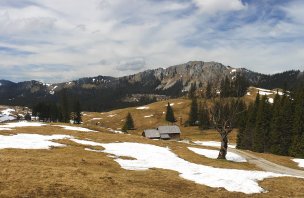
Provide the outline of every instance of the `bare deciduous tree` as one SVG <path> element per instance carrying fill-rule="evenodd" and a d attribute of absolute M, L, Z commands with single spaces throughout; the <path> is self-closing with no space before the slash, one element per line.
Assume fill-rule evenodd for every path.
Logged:
<path fill-rule="evenodd" d="M 236 124 L 238 115 L 244 111 L 243 107 L 242 109 L 244 103 L 239 99 L 233 100 L 235 99 L 230 99 L 224 100 L 225 99 L 220 99 L 216 101 L 215 100 L 213 106 L 210 111 L 212 122 L 215 128 L 220 135 L 221 139 L 221 145 L 218 157 L 218 159 L 226 159 L 226 157 L 228 146 L 228 136 L 232 131 Z"/>

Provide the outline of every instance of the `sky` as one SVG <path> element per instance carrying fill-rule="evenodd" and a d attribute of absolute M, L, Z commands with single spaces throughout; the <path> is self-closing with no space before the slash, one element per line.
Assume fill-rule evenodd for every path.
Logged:
<path fill-rule="evenodd" d="M 87 0 L 83 1 L 67 0 L 0 0 L 0 78 L 17 82 L 34 79 L 44 82 L 62 82 L 83 77 L 102 75 L 118 77 L 135 73 L 145 70 L 174 65 L 196 60 L 217 62 L 235 67 L 244 67 L 257 72 L 270 74 L 296 68 L 304 71 L 304 0 L 298 0 Z"/>

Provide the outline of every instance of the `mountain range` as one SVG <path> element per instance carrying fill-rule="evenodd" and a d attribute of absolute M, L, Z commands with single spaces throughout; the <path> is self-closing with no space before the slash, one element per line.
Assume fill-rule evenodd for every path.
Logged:
<path fill-rule="evenodd" d="M 259 73 L 243 68 L 237 68 L 225 65 L 215 62 L 191 61 L 190 62 L 165 68 L 160 68 L 151 70 L 147 70 L 136 74 L 120 77 L 101 76 L 82 78 L 72 81 L 59 83 L 49 84 L 42 83 L 34 80 L 15 83 L 7 80 L 0 80 L 0 104 L 9 105 L 14 105 L 31 106 L 40 101 L 58 101 L 63 90 L 67 92 L 72 99 L 76 98 L 80 100 L 85 110 L 96 111 L 107 110 L 129 106 L 133 106 L 151 102 L 152 100 L 170 97 L 176 97 L 181 96 L 188 91 L 193 83 L 202 89 L 206 87 L 208 82 L 212 83 L 214 88 L 219 87 L 220 81 L 226 77 L 233 79 L 238 73 L 246 78 L 250 85 L 268 89 L 279 88 L 291 89 L 299 83 L 300 79 L 303 79 L 303 72 L 296 70 L 292 70 L 277 74 L 269 75 Z"/>

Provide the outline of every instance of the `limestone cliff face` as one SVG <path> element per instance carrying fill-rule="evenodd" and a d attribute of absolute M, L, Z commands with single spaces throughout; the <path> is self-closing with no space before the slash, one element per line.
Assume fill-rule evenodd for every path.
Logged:
<path fill-rule="evenodd" d="M 161 68 L 153 70 L 149 70 L 127 77 L 122 78 L 127 78 L 130 83 L 141 82 L 144 84 L 150 81 L 159 81 L 159 84 L 156 88 L 156 90 L 164 90 L 169 88 L 173 86 L 177 83 L 182 83 L 184 90 L 188 90 L 191 84 L 191 83 L 195 83 L 202 86 L 202 87 L 206 86 L 208 82 L 212 82 L 214 84 L 219 84 L 220 80 L 227 76 L 232 78 L 238 73 L 245 76 L 251 83 L 257 82 L 262 75 L 242 68 L 233 68 L 229 66 L 224 66 L 223 64 L 215 62 L 192 61 L 187 63 L 173 66 L 169 67 L 165 69 Z"/>

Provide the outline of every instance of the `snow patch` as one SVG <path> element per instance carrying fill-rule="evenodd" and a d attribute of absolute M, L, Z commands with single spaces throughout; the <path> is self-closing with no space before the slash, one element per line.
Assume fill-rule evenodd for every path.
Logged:
<path fill-rule="evenodd" d="M 92 118 L 92 120 L 101 120 L 103 118 Z"/>
<path fill-rule="evenodd" d="M 155 168 L 171 170 L 179 172 L 182 178 L 204 185 L 216 188 L 222 187 L 229 191 L 240 192 L 248 194 L 265 192 L 264 189 L 259 186 L 257 182 L 267 178 L 284 176 L 286 175 L 277 174 L 269 172 L 240 170 L 232 169 L 216 168 L 208 166 L 192 163 L 180 158 L 167 148 L 165 148 L 153 145 L 136 143 L 123 143 L 97 144 L 105 148 L 102 152 L 115 155 L 135 158 L 135 160 L 128 160 L 119 158 L 114 160 L 123 168 L 127 170 L 139 170 L 143 171 L 151 168 Z"/>
<path fill-rule="evenodd" d="M 203 146 L 218 147 L 218 149 L 221 145 L 221 142 L 211 141 L 194 141 L 194 144 Z M 231 148 L 236 148 L 236 145 L 234 144 L 228 144 L 228 147 Z"/>
<path fill-rule="evenodd" d="M 141 106 L 143 107 L 138 107 L 135 109 L 139 110 L 142 110 L 149 109 L 149 107 L 145 106 Z"/>
<path fill-rule="evenodd" d="M 52 147 L 61 147 L 65 146 L 65 145 L 53 142 L 50 140 L 56 140 L 61 139 L 72 138 L 72 136 L 64 135 L 48 135 L 28 134 L 19 134 L 15 135 L 7 136 L 0 135 L 0 149 L 12 148 L 17 149 L 48 149 Z"/>
<path fill-rule="evenodd" d="M 115 130 L 111 128 L 107 128 L 107 130 L 113 133 L 122 134 L 123 134 L 123 132 L 119 130 Z"/>
<path fill-rule="evenodd" d="M 189 147 L 187 148 L 197 154 L 202 155 L 208 158 L 215 159 L 217 159 L 219 152 L 220 151 L 215 150 L 203 149 L 191 147 Z M 230 161 L 237 162 L 247 162 L 247 160 L 241 156 L 236 154 L 232 152 L 228 152 L 226 156 L 226 159 Z"/>
<path fill-rule="evenodd" d="M 64 128 L 66 130 L 78 131 L 85 132 L 99 132 L 97 131 L 91 130 L 86 128 L 78 127 L 71 126 L 61 125 L 54 125 L 52 126 L 56 126 Z"/>
<path fill-rule="evenodd" d="M 31 122 L 23 121 L 21 122 L 7 123 L 4 125 L 0 125 L 1 128 L 9 128 L 24 127 L 38 127 L 46 125 L 47 124 L 43 124 L 39 122 Z"/>
<path fill-rule="evenodd" d="M 260 95 L 269 95 L 274 94 L 271 90 L 259 88 L 256 89 L 258 90 Z"/>
<path fill-rule="evenodd" d="M 10 114 L 13 112 L 15 112 L 15 111 L 14 109 L 7 108 L 9 109 L 2 110 L 0 114 L 0 122 L 15 120 L 16 118 Z"/>
<path fill-rule="evenodd" d="M 148 116 L 144 116 L 144 118 L 149 118 L 155 116 L 153 115 L 146 115 Z"/>
<path fill-rule="evenodd" d="M 297 165 L 302 168 L 304 168 L 304 159 L 291 159 L 295 162 L 299 164 Z"/>
<path fill-rule="evenodd" d="M 111 115 L 113 114 L 109 115 L 106 117 L 111 117 L 111 118 L 116 116 L 118 114 L 115 114 Z"/>
<path fill-rule="evenodd" d="M 274 99 L 272 98 L 268 98 L 268 102 L 272 104 L 274 103 Z"/>

